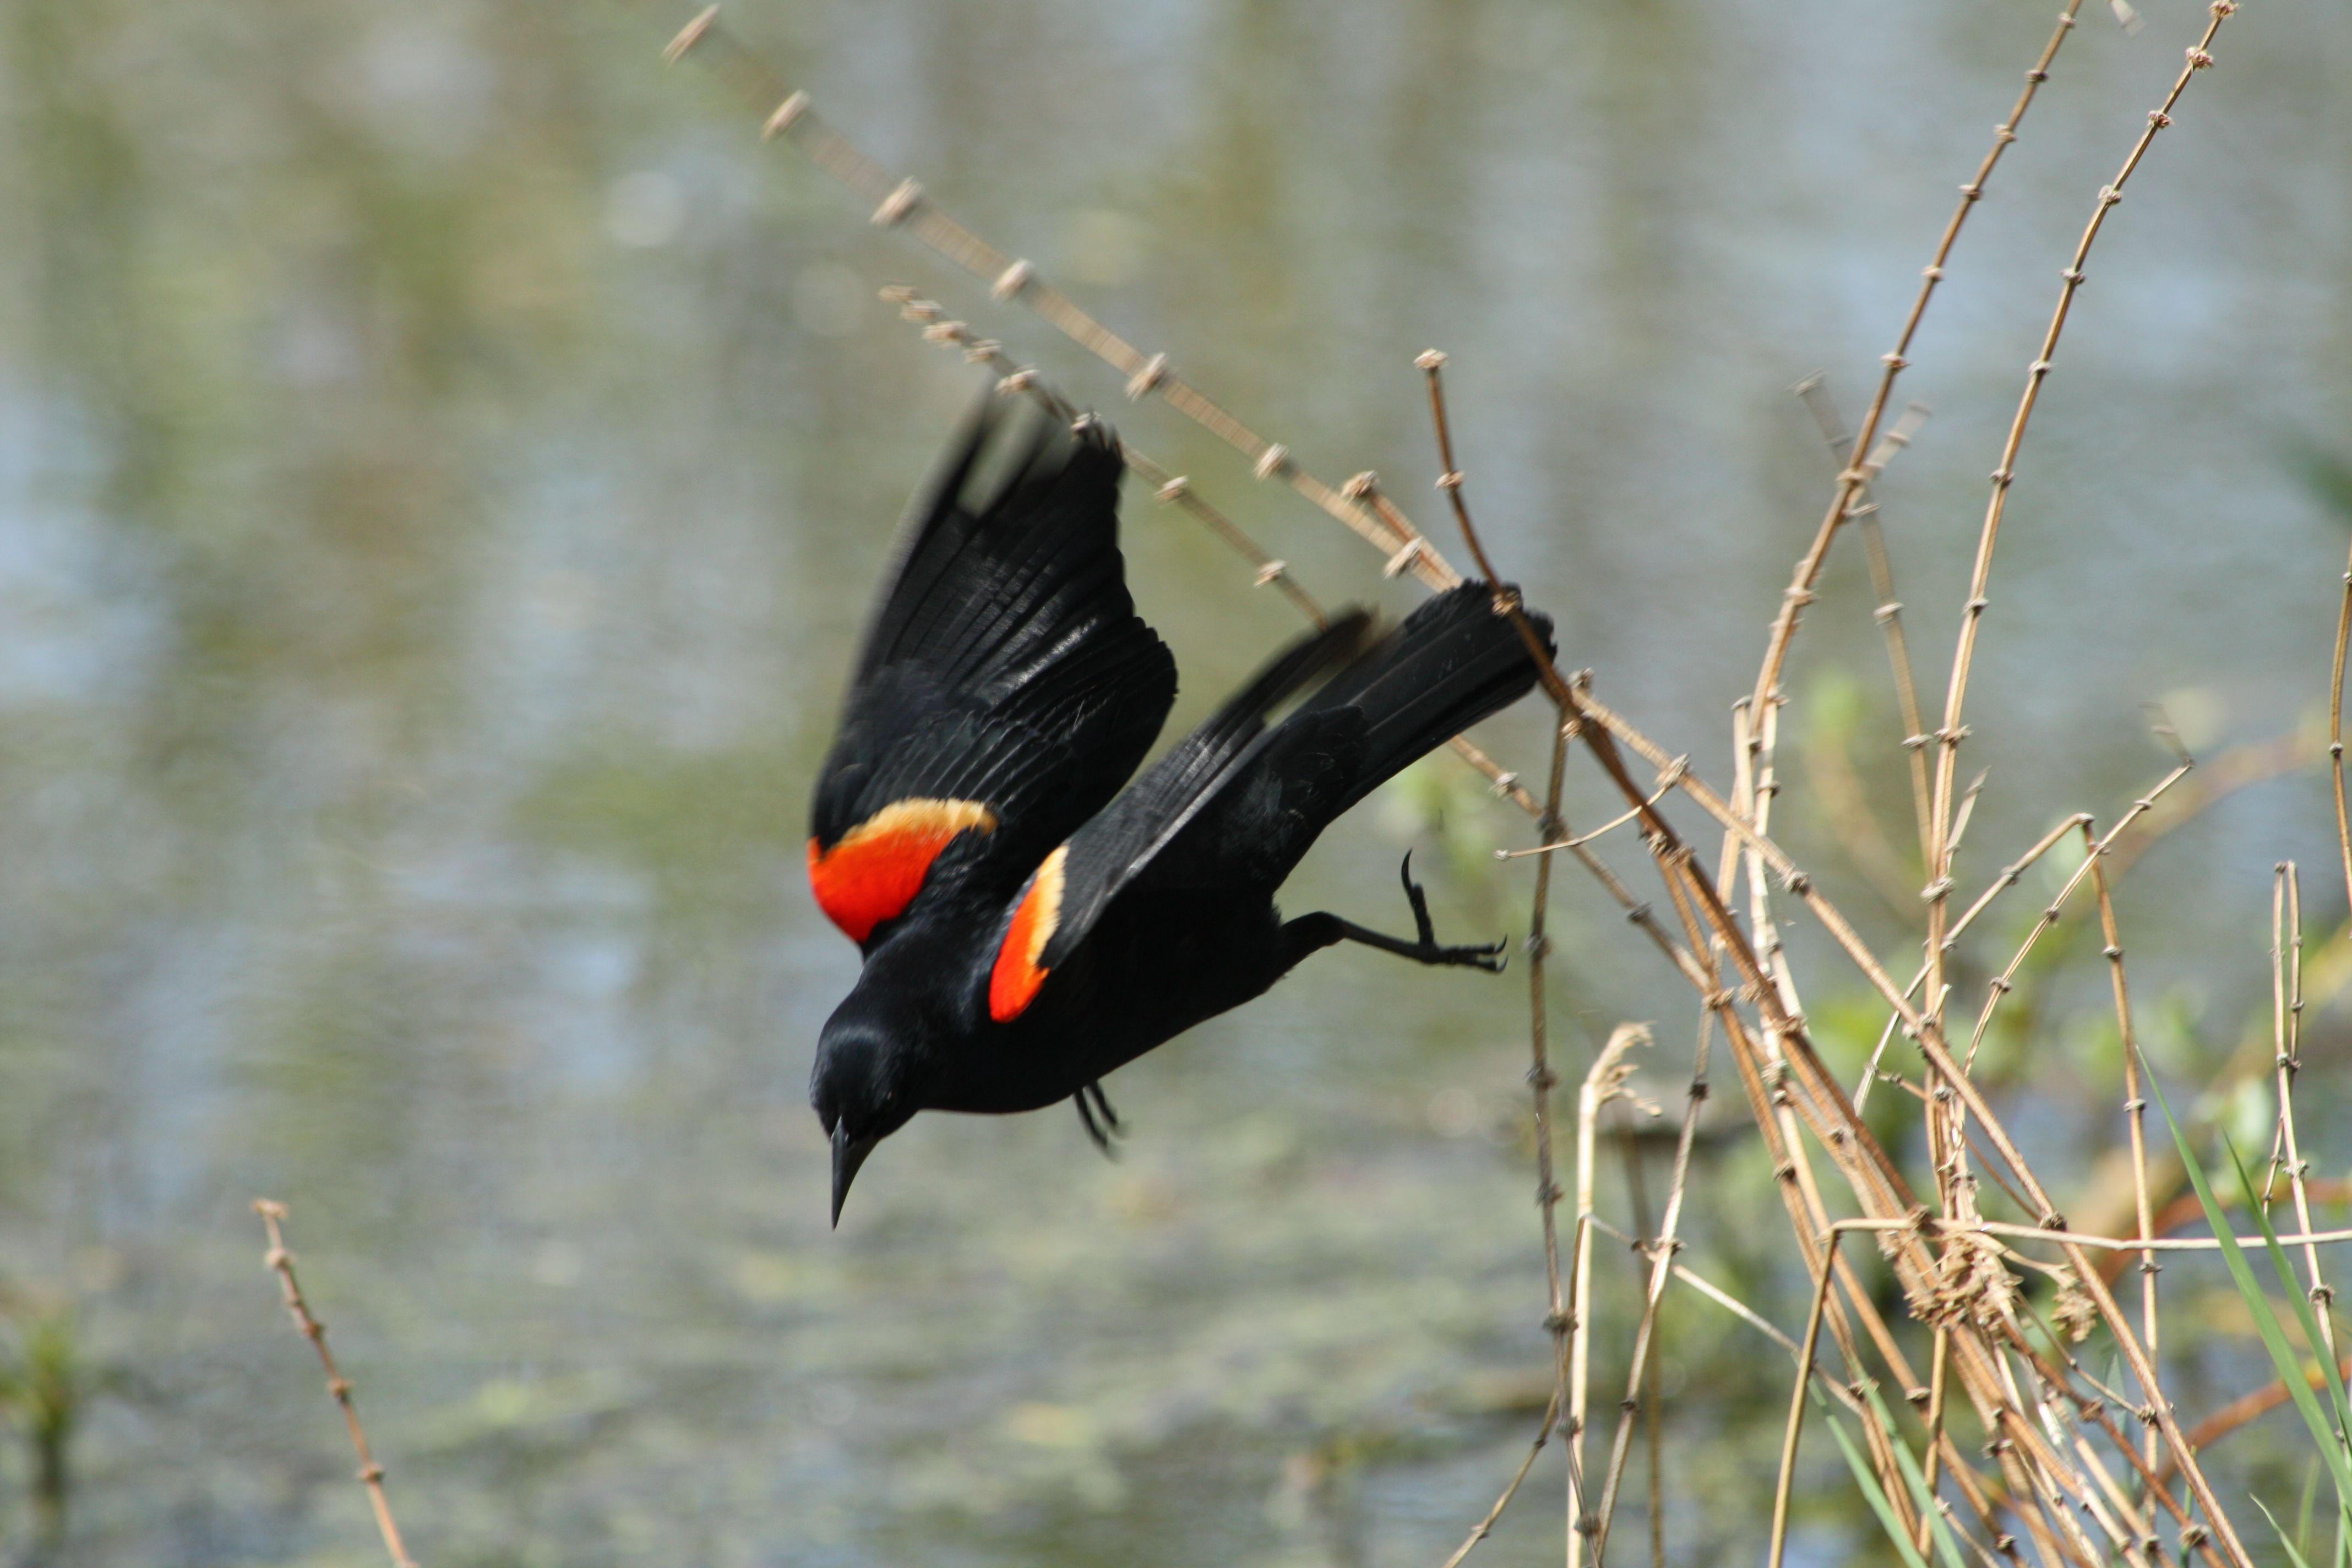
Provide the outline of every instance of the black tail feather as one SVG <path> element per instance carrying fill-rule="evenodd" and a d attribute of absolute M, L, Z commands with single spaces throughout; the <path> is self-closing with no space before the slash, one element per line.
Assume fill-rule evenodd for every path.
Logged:
<path fill-rule="evenodd" d="M 1347 809 L 1413 761 L 1524 696 L 1536 683 L 1538 673 L 1517 626 L 1495 608 L 1496 590 L 1485 582 L 1471 581 L 1428 600 L 1359 662 L 1330 682 L 1306 705 L 1303 714 L 1353 708 L 1365 719 L 1365 742 L 1353 778 L 1331 815 Z M 1555 651 L 1549 617 L 1529 611 L 1548 655 Z"/>

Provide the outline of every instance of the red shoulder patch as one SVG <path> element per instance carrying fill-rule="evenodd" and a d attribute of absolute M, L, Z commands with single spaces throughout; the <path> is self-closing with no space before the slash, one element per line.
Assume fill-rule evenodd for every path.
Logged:
<path fill-rule="evenodd" d="M 903 912 L 919 891 L 934 860 L 958 835 L 968 829 L 992 833 L 998 823 L 994 813 L 982 803 L 961 800 L 914 799 L 895 802 L 863 821 L 826 849 L 812 837 L 807 849 L 810 881 L 819 905 L 837 927 L 862 946 L 877 925 Z"/>
<path fill-rule="evenodd" d="M 1038 868 L 1013 914 L 991 973 L 990 1016 L 998 1023 L 1011 1022 L 1031 1005 L 1049 973 L 1036 962 L 1056 927 L 1063 889 L 1066 846 L 1057 847 Z"/>

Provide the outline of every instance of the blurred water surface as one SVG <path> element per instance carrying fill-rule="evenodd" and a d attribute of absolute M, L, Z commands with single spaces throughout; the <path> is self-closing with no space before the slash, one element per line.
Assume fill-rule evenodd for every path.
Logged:
<path fill-rule="evenodd" d="M 68 1321 L 88 1394 L 64 1537 L 38 1546 L 21 1450 L 0 1458 L 0 1537 L 33 1559 L 90 1563 L 359 1563 L 374 1550 L 330 1408 L 273 1300 L 247 1200 L 278 1196 L 424 1559 L 435 1564 L 1392 1564 L 1442 1557 L 1515 1466 L 1547 1386 L 1518 985 L 1339 952 L 1110 1084 L 1136 1131 L 1106 1164 L 1069 1115 L 919 1121 L 874 1159 L 836 1235 L 825 1229 L 824 1147 L 802 1095 L 813 1039 L 856 961 L 802 890 L 803 800 L 889 526 L 973 384 L 873 298 L 908 280 L 1108 407 L 1112 378 L 890 235 L 690 69 L 661 70 L 656 21 L 616 5 L 10 1 L 0 20 L 0 1301 L 16 1325 Z M 1820 367 L 1852 416 L 1948 208 L 2050 23 L 2048 6 L 1490 0 L 1154 0 L 1149 4 L 750 1 L 730 16 L 856 135 L 1333 479 L 1371 466 L 1410 500 L 1434 469 L 1412 355 L 1448 348 L 1466 465 L 1493 544 L 1612 700 L 1723 781 L 1727 723 L 1833 468 L 1787 386 Z M 2294 730 L 2322 703 L 2345 533 L 2311 470 L 2352 443 L 2352 14 L 2322 0 L 2262 0 L 2235 19 L 2103 239 L 2021 468 L 1973 696 L 1970 765 L 1990 768 L 1967 880 L 1977 885 L 2065 810 L 2113 816 L 2166 765 L 2139 705 L 2157 699 L 2203 752 Z M 1903 386 L 1937 413 L 1881 489 L 1916 649 L 1938 691 L 1989 469 L 2074 235 L 2197 31 L 2200 9 L 2150 0 L 2133 36 L 2093 5 L 1965 239 Z M 2234 797 L 2144 859 L 2121 895 L 2155 1042 L 2192 1091 L 2263 994 L 2270 865 L 2300 857 L 2315 927 L 2341 920 L 2324 776 L 2311 770 Z M 1784 832 L 1893 952 L 1900 936 L 1851 855 L 1862 820 L 1815 787 L 1843 745 L 1888 838 L 1910 837 L 1895 721 L 1858 553 L 1841 553 L 1799 647 Z M 1751 1562 L 1783 1397 L 1769 1346 L 1677 1297 L 1665 1339 L 1675 1560 Z M 1486 858 L 1529 829 L 1435 766 L 1335 830 L 1288 897 L 1395 925 L 1394 858 L 1419 841 L 1449 931 L 1517 930 L 1528 872 Z M 1139 600 L 1180 653 L 1189 721 L 1289 629 L 1216 543 L 1136 494 L 1127 532 Z M 1558 992 L 1571 1077 L 1621 1017 L 1661 1021 L 1654 1088 L 1677 1105 L 1691 1007 L 1642 942 L 1584 882 L 1563 879 Z M 1116 409 L 1123 431 L 1198 483 L 1326 596 L 1411 603 L 1361 548 L 1158 406 Z M 2097 970 L 2047 990 L 2024 1123 L 2063 1182 L 2117 1132 Z M 1731 1116 L 1701 1163 L 1694 1258 L 1785 1307 L 1769 1174 Z M 1560 1489 L 1548 1468 L 1484 1558 L 1554 1561 Z M 1824 1040 L 1856 1061 L 1877 1020 L 1822 966 Z M 2182 1367 L 2185 1401 L 2225 1398 L 2255 1374 L 2222 1352 Z M 1831 1561 L 1861 1521 L 1836 1500 L 1809 1514 L 1802 1551 Z M 1486 738 L 1533 772 L 1539 725 L 1517 713 Z M 2342 1021 L 2315 1009 L 2313 1055 L 2344 1057 Z M 2322 1115 L 2317 1153 L 2340 1171 L 2352 1138 Z M 1580 774 L 1580 820 L 1612 808 Z"/>

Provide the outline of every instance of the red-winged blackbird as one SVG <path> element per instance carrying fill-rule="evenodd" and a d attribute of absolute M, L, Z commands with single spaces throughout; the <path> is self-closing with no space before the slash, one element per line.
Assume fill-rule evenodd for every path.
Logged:
<path fill-rule="evenodd" d="M 833 1142 L 833 1218 L 873 1146 L 922 1109 L 1003 1114 L 1072 1099 L 1098 1145 L 1118 1124 L 1098 1081 L 1115 1068 L 1202 1021 L 1259 995 L 1307 954 L 1345 939 L 1431 963 L 1501 968 L 1500 946 L 1440 947 L 1407 862 L 1403 878 L 1418 935 L 1391 938 L 1323 911 L 1284 921 L 1274 893 L 1327 825 L 1407 763 L 1528 691 L 1537 676 L 1524 640 L 1477 581 L 1438 595 L 1376 640 L 1367 614 L 1354 610 L 1281 652 L 1220 710 L 1129 784 L 1173 701 L 1172 656 L 1133 610 L 1116 534 L 1122 458 L 1108 429 L 1090 418 L 992 443 L 997 416 L 982 409 L 909 517 L 851 677 L 838 735 L 815 789 L 807 864 L 818 903 L 865 954 L 859 981 L 824 1026 L 812 1078 L 812 1102 Z M 1304 693 L 1294 711 L 1269 724 L 1269 711 Z"/>

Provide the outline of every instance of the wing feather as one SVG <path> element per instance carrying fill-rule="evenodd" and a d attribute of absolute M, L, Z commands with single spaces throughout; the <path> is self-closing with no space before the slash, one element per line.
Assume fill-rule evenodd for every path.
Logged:
<path fill-rule="evenodd" d="M 971 879 L 1007 896 L 1045 852 L 1106 805 L 1148 752 L 1173 700 L 1176 672 L 1167 648 L 1135 612 L 1117 538 L 1118 491 L 1124 468 L 1115 436 L 1092 420 L 1071 428 L 1041 419 L 1018 431 L 992 401 L 973 415 L 905 525 L 856 660 L 837 735 L 814 793 L 810 857 L 814 881 L 829 855 L 871 822 L 924 822 L 931 827 L 891 848 L 861 839 L 867 858 L 900 857 L 869 880 L 855 921 L 826 908 L 862 944 L 880 921 L 864 918 L 913 887 L 882 919 L 901 912 L 927 885 Z M 963 826 L 946 840 L 935 829 L 948 822 Z M 898 807 L 930 803 L 913 817 Z"/>

